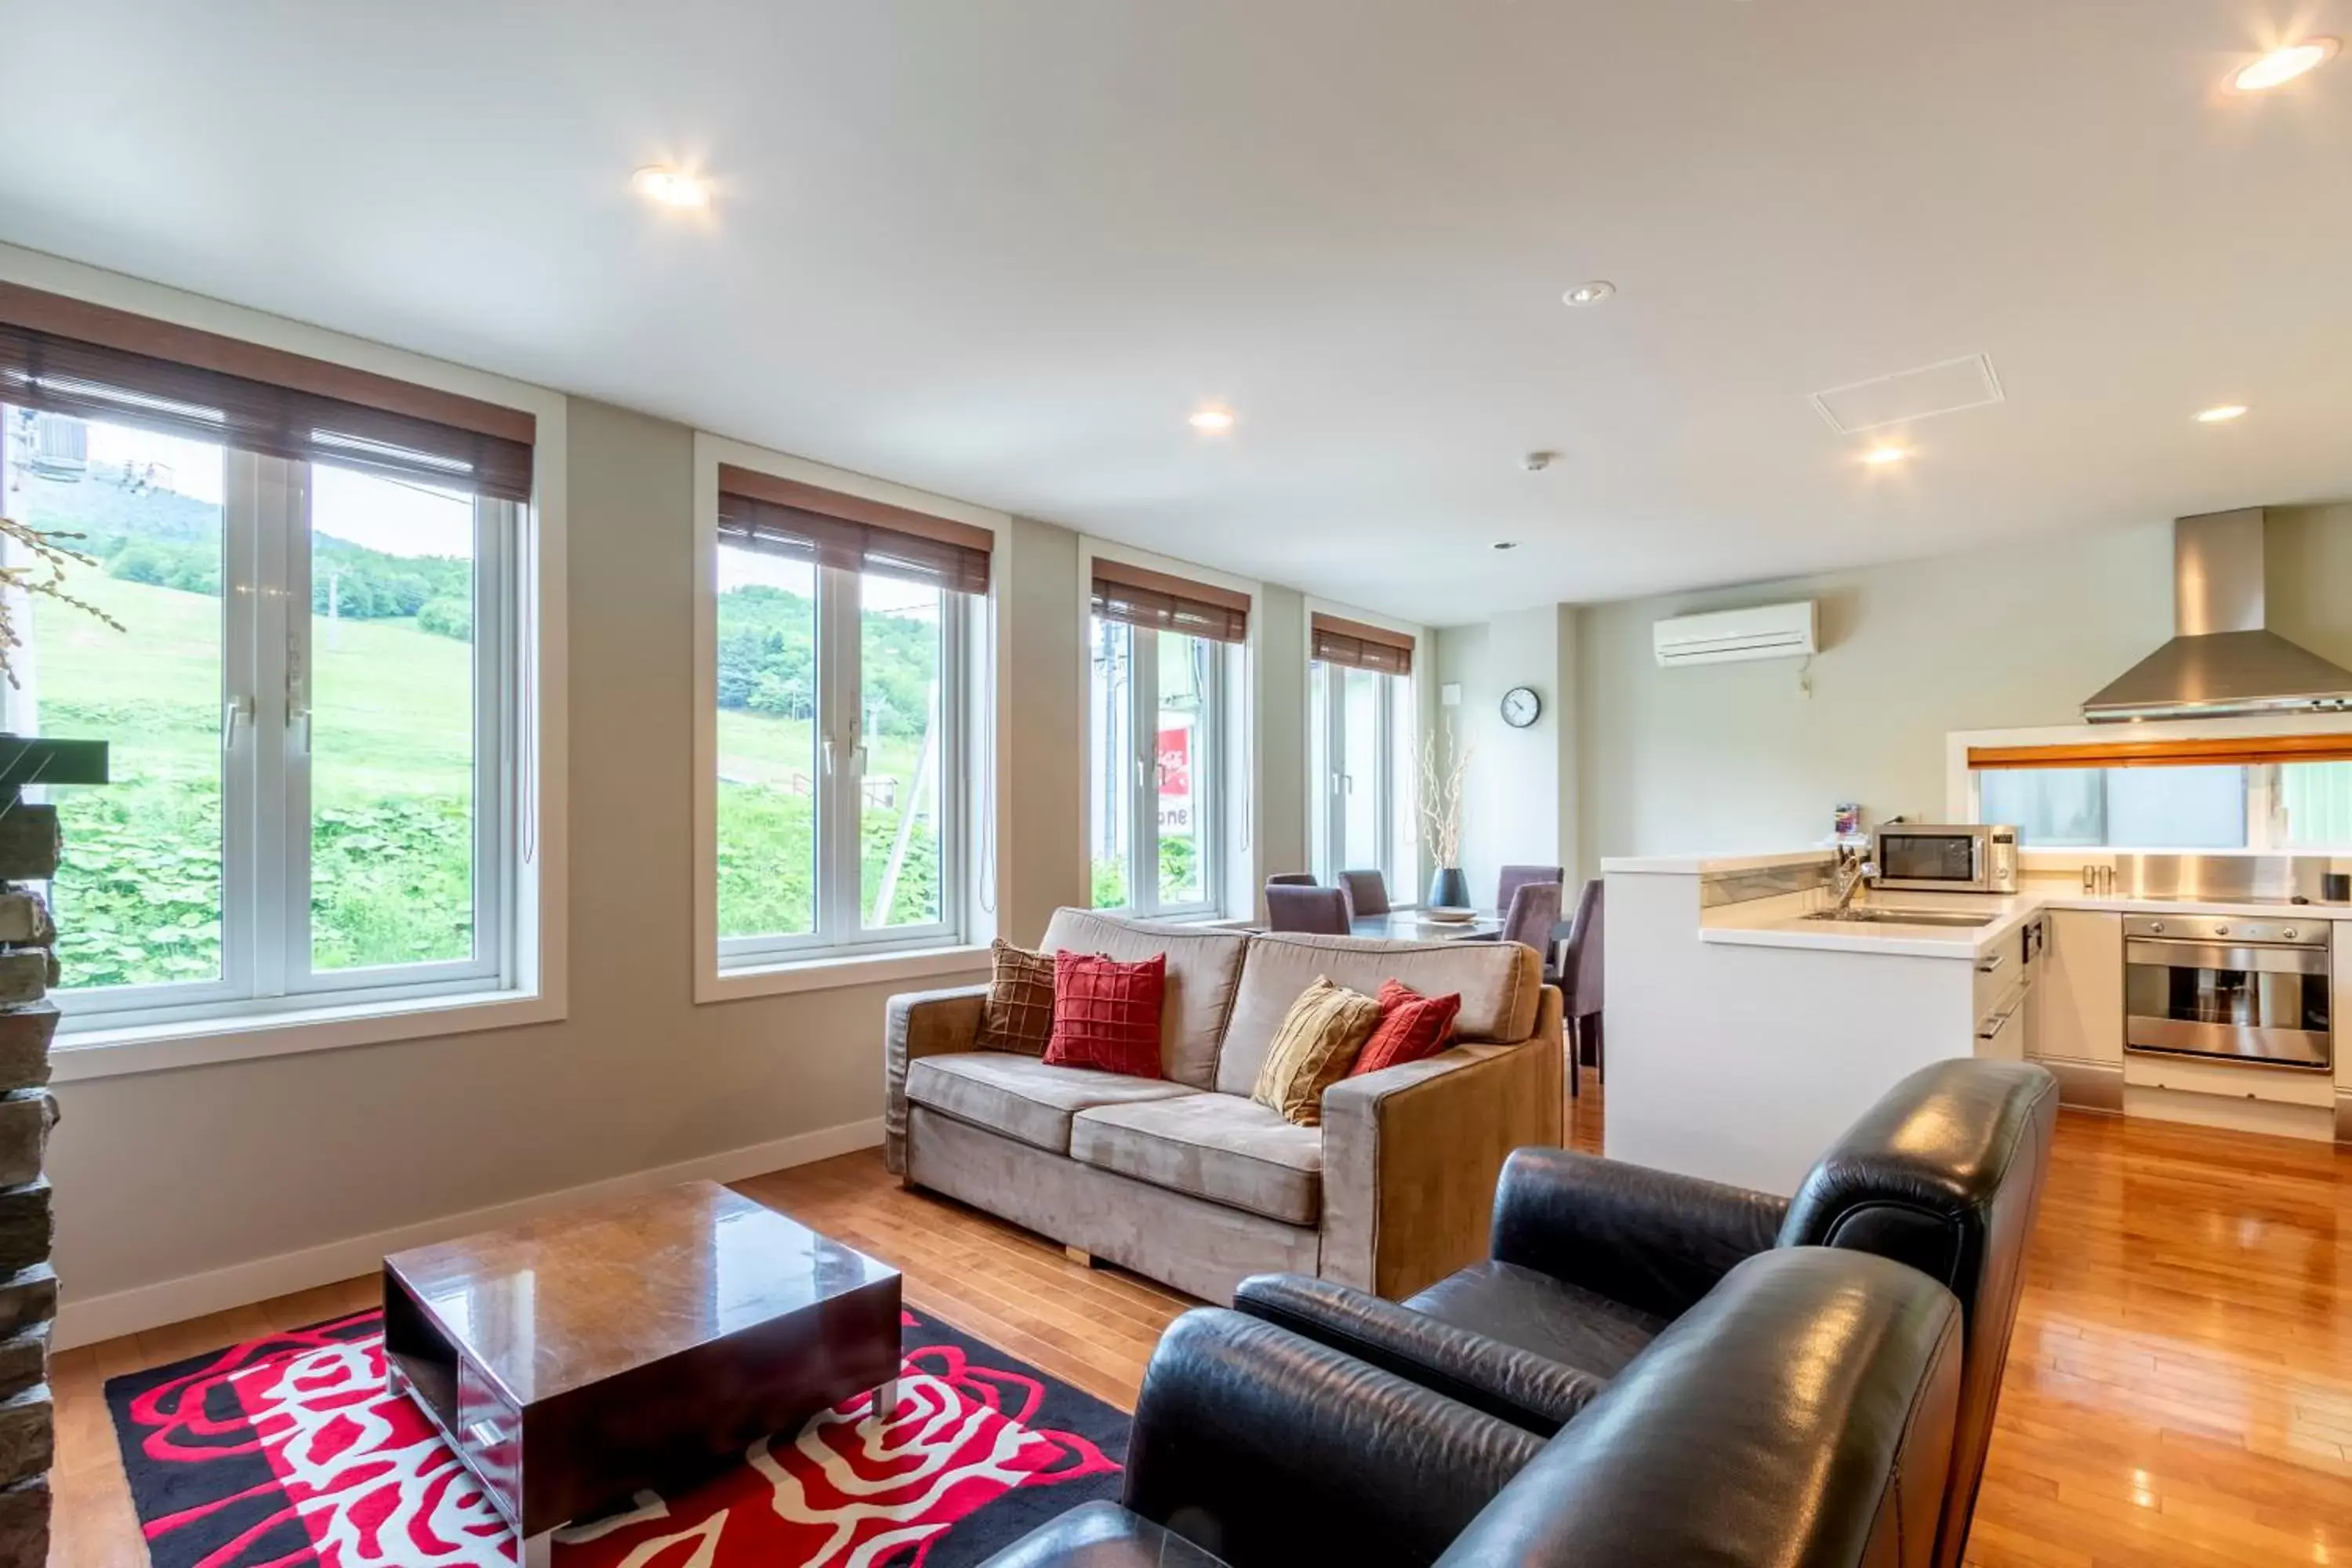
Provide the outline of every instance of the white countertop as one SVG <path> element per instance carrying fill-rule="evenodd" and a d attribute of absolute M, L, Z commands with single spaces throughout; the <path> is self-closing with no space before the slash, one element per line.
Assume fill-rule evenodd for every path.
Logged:
<path fill-rule="evenodd" d="M 1806 913 L 1828 907 L 1827 893 L 1819 889 L 1720 906 L 1703 912 L 1701 940 L 1717 943 L 1972 960 L 2006 941 L 2032 916 L 2047 910 L 2085 910 L 2122 913 L 2221 915 L 2277 920 L 2300 917 L 2317 921 L 2352 921 L 2352 904 L 2293 906 L 2087 896 L 2062 889 L 2034 889 L 2006 896 L 1892 892 L 1872 892 L 1864 902 L 1875 907 L 1982 913 L 1995 917 L 1982 927 L 1910 926 L 1894 922 L 1849 924 L 1805 920 Z"/>

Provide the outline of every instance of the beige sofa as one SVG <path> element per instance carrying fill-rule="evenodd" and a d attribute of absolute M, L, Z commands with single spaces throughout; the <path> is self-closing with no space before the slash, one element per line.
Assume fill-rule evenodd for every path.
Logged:
<path fill-rule="evenodd" d="M 984 987 L 899 995 L 888 1005 L 885 1158 L 909 1184 L 961 1199 L 1077 1248 L 1215 1302 L 1227 1302 L 1241 1278 L 1272 1269 L 1317 1275 L 1399 1299 L 1483 1257 L 1496 1173 L 1512 1148 L 1561 1141 L 1563 1083 L 1561 1005 L 1532 951 L 1514 944 L 1243 933 L 1064 909 L 1052 917 L 1043 945 L 1130 961 L 1167 954 L 1160 1081 L 1053 1066 L 1022 1054 L 976 1049 Z M 1370 994 L 1391 976 L 1426 994 L 1461 993 L 1457 1045 L 1429 1059 L 1342 1080 L 1324 1095 L 1322 1128 L 1298 1128 L 1248 1098 L 1281 1020 L 1298 994 L 1320 974 Z"/>

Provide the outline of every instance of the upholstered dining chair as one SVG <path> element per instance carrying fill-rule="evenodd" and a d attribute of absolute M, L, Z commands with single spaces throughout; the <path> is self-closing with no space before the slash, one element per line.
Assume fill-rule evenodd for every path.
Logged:
<path fill-rule="evenodd" d="M 1354 914 L 1358 917 L 1388 914 L 1391 908 L 1381 871 L 1376 869 L 1363 870 L 1343 870 L 1339 875 L 1339 881 L 1349 893 Z"/>
<path fill-rule="evenodd" d="M 1286 872 L 1271 874 L 1265 879 L 1266 886 L 1301 886 L 1311 887 L 1317 885 L 1314 876 L 1307 872 Z"/>
<path fill-rule="evenodd" d="M 1597 878 L 1583 883 L 1572 921 L 1558 928 L 1558 984 L 1562 991 L 1569 1047 L 1569 1075 L 1572 1099 L 1580 1092 L 1579 1068 L 1589 1058 L 1600 1080 L 1605 1082 L 1602 1029 L 1603 993 L 1603 880 Z"/>
<path fill-rule="evenodd" d="M 1269 927 L 1272 931 L 1311 934 L 1349 935 L 1352 930 L 1348 895 L 1344 889 L 1269 883 L 1264 890 L 1267 904 Z"/>
<path fill-rule="evenodd" d="M 1564 884 L 1565 868 L 1559 866 L 1506 865 L 1499 869 L 1495 909 L 1507 916 L 1511 908 L 1514 896 L 1518 887 L 1541 882 Z"/>
<path fill-rule="evenodd" d="M 1552 934 L 1560 919 L 1561 883 L 1532 881 L 1520 884 L 1511 896 L 1500 939 L 1532 948 L 1543 960 L 1547 984 L 1558 983 L 1553 968 L 1555 954 Z"/>

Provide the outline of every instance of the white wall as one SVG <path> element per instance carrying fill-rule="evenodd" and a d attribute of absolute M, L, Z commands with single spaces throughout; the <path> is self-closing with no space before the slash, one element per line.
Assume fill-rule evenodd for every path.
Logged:
<path fill-rule="evenodd" d="M 1570 605 L 1548 605 L 1504 616 L 1482 625 L 1442 629 L 1436 635 L 1437 682 L 1461 685 L 1460 705 L 1438 710 L 1440 723 L 1451 718 L 1457 742 L 1471 751 L 1465 786 L 1463 859 L 1475 903 L 1490 903 L 1502 864 L 1578 865 L 1580 829 L 1576 748 L 1581 697 L 1577 678 L 1579 611 Z M 1499 705 L 1505 692 L 1521 685 L 1534 689 L 1542 704 L 1538 719 L 1525 730 L 1503 722 Z"/>

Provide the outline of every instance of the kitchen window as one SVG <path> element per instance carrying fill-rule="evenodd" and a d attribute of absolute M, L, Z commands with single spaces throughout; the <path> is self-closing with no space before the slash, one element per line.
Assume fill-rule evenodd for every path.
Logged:
<path fill-rule="evenodd" d="M 1309 669 L 1310 862 L 1318 881 L 1333 882 L 1340 870 L 1379 869 L 1398 902 L 1409 900 L 1415 873 L 1414 732 L 1412 639 L 1404 635 L 1317 613 L 1310 622 L 1312 658 Z"/>
<path fill-rule="evenodd" d="M 720 466 L 715 572 L 713 841 L 718 963 L 721 974 L 835 956 L 883 954 L 956 945 L 964 931 L 968 755 L 965 651 L 974 600 L 986 595 L 991 537 L 985 531 L 730 465 Z"/>
<path fill-rule="evenodd" d="M 1160 917 L 1217 913 L 1223 908 L 1229 670 L 1247 636 L 1247 595 L 1100 557 L 1094 563 L 1090 624 L 1088 840 L 1092 906 Z"/>
<path fill-rule="evenodd" d="M 68 849 L 52 890 L 67 1029 L 157 1025 L 505 990 L 516 984 L 520 806 L 522 506 L 530 464 L 528 443 L 400 421 L 378 410 L 0 323 L 0 505 L 93 559 L 66 586 L 117 626 L 44 597 L 21 606 L 17 685 L 5 694 L 6 725 L 17 733 L 109 740 L 112 784 L 54 794 Z"/>
<path fill-rule="evenodd" d="M 2162 851 L 2235 849 L 2273 852 L 2352 848 L 2352 746 L 2345 736 L 2319 735 L 2185 742 L 2097 742 L 2035 748 L 1970 748 L 1969 781 L 1977 821 L 2018 825 L 2021 848 L 2106 847 Z"/>

